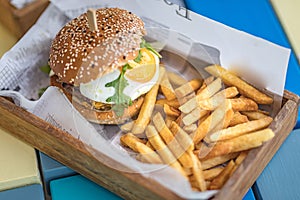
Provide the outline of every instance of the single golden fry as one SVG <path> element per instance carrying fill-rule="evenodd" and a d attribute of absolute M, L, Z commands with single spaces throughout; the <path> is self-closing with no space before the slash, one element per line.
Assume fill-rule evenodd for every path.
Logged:
<path fill-rule="evenodd" d="M 173 72 L 167 71 L 167 73 L 170 83 L 176 87 L 183 85 L 187 83 L 187 80 L 182 77 L 178 74 Z"/>
<path fill-rule="evenodd" d="M 213 82 L 215 79 L 215 77 L 214 76 L 210 76 L 206 78 L 203 82 L 202 86 L 197 90 L 197 94 L 199 94 L 205 87 L 206 89 L 206 86 Z"/>
<path fill-rule="evenodd" d="M 164 106 L 163 106 L 165 114 L 169 116 L 175 117 L 179 117 L 181 113 L 180 111 L 175 108 L 168 105 L 169 104 L 164 104 Z"/>
<path fill-rule="evenodd" d="M 179 108 L 180 106 L 180 104 L 178 100 L 176 99 L 171 100 L 169 101 L 166 99 L 158 99 L 156 102 L 156 104 L 163 106 L 164 104 L 168 104 L 170 106 L 175 108 Z"/>
<path fill-rule="evenodd" d="M 221 173 L 224 169 L 224 167 L 222 166 L 218 166 L 220 167 L 211 168 L 213 169 L 204 170 L 203 172 L 204 178 L 206 181 L 210 181 L 212 180 Z"/>
<path fill-rule="evenodd" d="M 256 102 L 248 98 L 242 97 L 238 98 L 230 99 L 232 105 L 232 109 L 235 111 L 254 111 L 258 110 L 258 106 Z"/>
<path fill-rule="evenodd" d="M 185 84 L 175 89 L 175 93 L 177 97 L 177 98 L 181 98 L 187 96 L 189 94 L 194 92 L 201 87 L 202 83 L 202 81 L 198 79 L 192 79 L 192 80 Z"/>
<path fill-rule="evenodd" d="M 206 159 L 201 159 L 201 156 L 200 158 L 203 170 L 209 169 L 215 167 L 228 161 L 235 158 L 240 154 L 236 153 L 230 153 L 228 154 L 222 155 Z M 197 150 L 193 152 L 196 154 L 194 155 L 199 155 L 201 150 Z"/>
<path fill-rule="evenodd" d="M 185 172 L 186 176 L 190 177 L 193 173 L 192 170 L 192 168 L 183 168 L 183 169 Z"/>
<path fill-rule="evenodd" d="M 122 125 L 120 128 L 122 131 L 123 132 L 125 132 L 126 133 L 131 131 L 134 124 L 134 121 L 129 121 L 131 122 L 128 122 Z"/>
<path fill-rule="evenodd" d="M 158 83 L 154 85 L 151 89 L 145 96 L 145 98 L 142 106 L 137 119 L 136 119 L 132 129 L 132 133 L 136 135 L 140 135 L 143 134 L 146 128 L 146 127 L 150 121 L 153 110 L 154 109 L 157 96 L 160 82 L 165 73 L 165 68 L 161 67 L 160 68 L 160 73 Z"/>
<path fill-rule="evenodd" d="M 176 96 L 173 88 L 168 78 L 168 76 L 166 72 L 162 79 L 160 85 L 160 87 L 161 91 L 166 98 L 167 100 L 171 100 L 176 99 Z"/>
<path fill-rule="evenodd" d="M 180 111 L 186 114 L 190 113 L 190 112 L 198 107 L 198 102 L 196 96 L 192 98 L 180 106 L 179 109 Z"/>
<path fill-rule="evenodd" d="M 197 189 L 198 187 L 201 191 L 205 191 L 207 190 L 206 183 L 204 177 L 200 160 L 194 155 L 192 151 L 189 151 L 189 154 L 193 162 L 192 170 L 194 178 L 195 178 L 197 185 Z"/>
<path fill-rule="evenodd" d="M 216 177 L 212 180 L 210 184 L 209 189 L 213 190 L 220 189 L 226 182 L 228 180 L 235 165 L 234 161 L 232 159 L 226 166 L 224 170 Z"/>
<path fill-rule="evenodd" d="M 183 130 L 187 132 L 189 135 L 189 133 L 193 133 L 197 128 L 197 125 L 194 123 L 183 127 Z"/>
<path fill-rule="evenodd" d="M 186 175 L 183 169 L 164 142 L 163 141 L 156 130 L 154 126 L 150 125 L 148 125 L 145 132 L 147 137 L 151 144 L 156 150 L 156 151 L 160 156 L 164 163 L 169 165 L 180 172 L 183 176 L 187 176 Z"/>
<path fill-rule="evenodd" d="M 149 163 L 162 163 L 162 162 L 158 154 L 157 154 L 150 148 L 143 143 L 142 144 L 141 140 L 132 134 L 130 133 L 126 133 L 128 134 L 123 135 L 120 139 L 123 145 L 127 146 L 137 153 L 143 154 L 143 158 Z"/>
<path fill-rule="evenodd" d="M 234 86 L 238 88 L 239 92 L 243 95 L 252 99 L 259 104 L 271 104 L 273 103 L 273 99 L 265 94 L 261 92 L 232 73 L 222 67 L 218 65 L 213 65 L 205 68 L 206 71 L 211 74 L 217 77 L 220 77 L 224 83 L 230 86 Z"/>
<path fill-rule="evenodd" d="M 251 120 L 255 120 L 267 117 L 269 115 L 267 115 L 262 112 L 261 113 L 258 109 L 258 111 L 245 111 L 241 113 L 245 115 Z"/>
<path fill-rule="evenodd" d="M 210 151 L 211 152 L 201 152 L 200 150 L 199 156 L 200 158 L 204 158 L 206 159 L 230 153 L 242 151 L 258 147 L 262 145 L 264 141 L 265 142 L 269 140 L 274 137 L 274 133 L 271 129 L 268 128 L 250 133 L 243 135 L 227 140 L 221 141 L 216 143 Z"/>
<path fill-rule="evenodd" d="M 206 99 L 211 97 L 219 91 L 222 87 L 222 82 L 220 78 L 217 78 L 217 79 L 213 81 L 213 82 L 208 85 L 202 90 L 197 94 L 197 101 L 199 102 L 201 100 Z"/>
<path fill-rule="evenodd" d="M 234 112 L 233 118 L 231 120 L 229 126 L 234 126 L 238 124 L 244 123 L 249 121 L 247 116 L 240 113 L 241 112 L 235 111 L 237 112 Z"/>
<path fill-rule="evenodd" d="M 186 114 L 197 108 L 199 105 L 199 103 L 198 102 L 204 99 L 210 98 L 212 96 L 221 89 L 222 85 L 221 79 L 218 78 L 211 83 L 200 91 L 197 95 L 189 100 L 185 103 L 179 107 L 179 110 Z"/>
<path fill-rule="evenodd" d="M 198 127 L 196 131 L 192 134 L 191 133 L 191 138 L 192 138 L 195 144 L 196 144 L 202 140 L 207 134 L 210 131 L 215 127 L 221 122 L 223 121 L 226 115 L 231 113 L 232 116 L 233 114 L 233 112 L 231 108 L 231 103 L 229 100 L 225 100 L 225 102 L 221 104 L 218 108 L 211 113 L 211 115 L 206 118 Z"/>
<path fill-rule="evenodd" d="M 194 144 L 191 138 L 177 123 L 173 121 L 170 128 L 171 131 L 175 137 L 177 141 L 180 141 L 180 144 L 184 150 L 189 151 L 195 150 L 194 149 Z"/>
<path fill-rule="evenodd" d="M 152 149 L 153 150 L 155 150 L 149 141 L 147 141 L 145 145 Z"/>
<path fill-rule="evenodd" d="M 185 126 L 188 126 L 194 123 L 198 120 L 200 119 L 209 113 L 209 111 L 201 109 L 201 108 L 198 107 L 196 108 L 191 112 L 187 115 L 182 118 L 182 120 Z"/>
<path fill-rule="evenodd" d="M 214 142 L 229 139 L 251 132 L 255 131 L 268 127 L 271 123 L 273 119 L 270 117 L 267 117 L 260 119 L 246 122 L 235 126 L 220 130 L 209 135 L 207 138 L 209 142 Z"/>
<path fill-rule="evenodd" d="M 240 165 L 247 156 L 249 152 L 250 151 L 243 151 L 243 153 L 242 151 L 236 159 L 235 158 L 235 163 L 236 165 Z"/>
<path fill-rule="evenodd" d="M 248 155 L 248 151 L 245 151 L 241 152 L 237 158 L 235 160 L 235 165 L 231 172 L 230 176 L 234 173 L 239 166 L 247 156 Z"/>
<path fill-rule="evenodd" d="M 226 98 L 232 98 L 238 95 L 238 91 L 236 87 L 230 87 L 223 90 L 222 90 L 210 98 L 205 99 L 198 101 L 198 105 L 201 106 L 199 107 L 205 110 L 213 110 L 217 108 Z"/>
<path fill-rule="evenodd" d="M 156 113 L 153 118 L 153 122 L 155 126 L 159 133 L 159 134 L 173 154 L 178 160 L 182 165 L 182 166 L 186 168 L 190 168 L 194 165 L 193 164 L 191 159 L 179 143 L 181 141 L 177 141 L 174 136 L 173 134 L 166 125 L 163 118 L 160 113 Z"/>

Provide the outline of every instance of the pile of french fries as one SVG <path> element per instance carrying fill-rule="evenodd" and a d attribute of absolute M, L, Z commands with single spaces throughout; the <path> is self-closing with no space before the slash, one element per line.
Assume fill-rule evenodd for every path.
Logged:
<path fill-rule="evenodd" d="M 211 76 L 203 80 L 193 79 L 188 81 L 177 74 L 166 70 L 162 65 L 160 69 L 160 76 L 157 84 L 145 95 L 145 99 L 139 114 L 136 119 L 121 126 L 123 134 L 120 139 L 122 144 L 137 153 L 136 159 L 145 163 L 166 164 L 172 167 L 188 179 L 193 190 L 200 191 L 220 189 L 226 182 L 248 154 L 249 150 L 260 146 L 274 136 L 274 132 L 268 128 L 273 119 L 269 116 L 268 112 L 259 109 L 259 104 L 273 104 L 273 99 L 255 88 L 231 72 L 218 65 L 212 65 L 204 68 Z"/>

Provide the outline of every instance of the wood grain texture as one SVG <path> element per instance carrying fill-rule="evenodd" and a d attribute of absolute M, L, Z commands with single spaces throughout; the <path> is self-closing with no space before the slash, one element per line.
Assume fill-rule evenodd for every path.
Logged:
<path fill-rule="evenodd" d="M 0 126 L 5 130 L 39 150 L 90 179 L 109 190 L 118 194 L 124 198 L 129 199 L 182 199 L 177 195 L 153 180 L 145 178 L 139 174 L 121 172 L 111 168 L 100 162 L 92 156 L 89 150 L 77 139 L 24 110 L 5 99 L 0 96 Z M 299 97 L 292 93 L 286 91 L 284 96 L 285 102 L 280 111 L 270 126 L 275 131 L 275 137 L 271 140 L 260 147 L 250 151 L 247 157 L 224 186 L 217 194 L 214 199 L 241 199 L 252 185 L 267 164 L 293 128 L 296 122 L 299 102 Z M 119 163 L 106 157 L 102 153 L 97 153 L 104 159 L 116 165 L 120 165 Z"/>
<path fill-rule="evenodd" d="M 11 5 L 9 0 L 0 0 L 0 20 L 3 25 L 12 33 L 18 38 L 21 38 L 24 34 L 36 21 L 41 14 L 46 8 L 48 6 L 49 2 L 48 0 L 37 0 L 33 2 L 21 9 L 17 9 Z"/>

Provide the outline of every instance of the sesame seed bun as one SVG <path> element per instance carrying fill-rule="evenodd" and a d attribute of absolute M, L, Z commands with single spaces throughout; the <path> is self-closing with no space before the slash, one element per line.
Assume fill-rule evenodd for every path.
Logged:
<path fill-rule="evenodd" d="M 86 83 L 114 70 L 126 63 L 127 61 L 136 57 L 139 49 L 142 37 L 145 35 L 144 23 L 140 18 L 129 11 L 117 8 L 101 8 L 96 11 L 98 30 L 91 30 L 88 23 L 87 14 L 85 13 L 67 23 L 58 33 L 52 43 L 50 50 L 49 64 L 54 73 L 58 76 L 60 81 L 70 84 L 78 85 L 81 83 Z"/>

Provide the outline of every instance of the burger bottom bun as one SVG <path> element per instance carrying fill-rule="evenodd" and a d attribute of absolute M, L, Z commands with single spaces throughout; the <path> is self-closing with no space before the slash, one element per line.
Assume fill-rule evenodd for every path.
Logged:
<path fill-rule="evenodd" d="M 61 89 L 66 96 L 73 105 L 80 113 L 83 117 L 85 117 L 88 121 L 99 124 L 121 124 L 131 119 L 138 114 L 144 100 L 144 97 L 142 96 L 133 101 L 131 105 L 125 109 L 124 110 L 124 114 L 121 116 L 117 116 L 113 110 L 103 111 L 98 110 L 91 108 L 87 107 L 85 102 L 80 102 L 76 97 L 75 101 L 73 97 L 72 99 L 72 94 L 64 88 L 62 83 L 58 81 L 58 77 L 55 75 L 50 77 L 50 84 L 51 86 L 55 86 Z"/>

